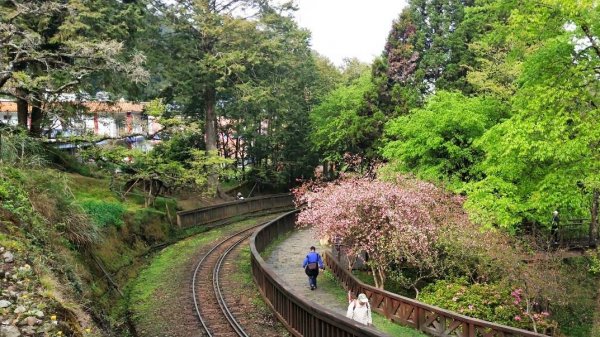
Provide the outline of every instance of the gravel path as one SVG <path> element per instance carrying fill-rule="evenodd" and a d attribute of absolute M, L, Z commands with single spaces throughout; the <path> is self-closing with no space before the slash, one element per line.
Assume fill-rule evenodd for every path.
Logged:
<path fill-rule="evenodd" d="M 347 307 L 325 289 L 319 288 L 312 292 L 308 285 L 308 279 L 302 267 L 302 263 L 311 246 L 315 246 L 317 250 L 321 254 L 330 248 L 320 245 L 319 240 L 315 239 L 312 232 L 306 228 L 302 230 L 297 230 L 275 248 L 272 253 L 265 261 L 282 280 L 287 284 L 287 288 L 311 301 L 313 301 L 327 307 L 335 312 L 345 315 Z M 317 286 L 322 280 L 322 274 L 317 279 Z"/>

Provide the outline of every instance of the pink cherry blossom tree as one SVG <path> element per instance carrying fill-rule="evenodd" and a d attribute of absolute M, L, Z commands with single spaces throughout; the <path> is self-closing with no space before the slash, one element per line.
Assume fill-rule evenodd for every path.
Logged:
<path fill-rule="evenodd" d="M 367 265 L 371 268 L 376 286 L 382 289 L 391 266 L 407 266 L 427 268 L 427 264 L 435 260 L 435 242 L 440 225 L 444 222 L 462 220 L 461 216 L 462 212 L 460 199 L 449 196 L 431 184 L 400 176 L 395 182 L 386 182 L 364 178 L 351 177 L 341 179 L 330 183 L 314 184 L 297 190 L 296 201 L 308 205 L 299 215 L 297 222 L 299 226 L 313 226 L 318 236 L 338 237 L 346 247 L 350 259 L 364 252 L 370 257 Z"/>

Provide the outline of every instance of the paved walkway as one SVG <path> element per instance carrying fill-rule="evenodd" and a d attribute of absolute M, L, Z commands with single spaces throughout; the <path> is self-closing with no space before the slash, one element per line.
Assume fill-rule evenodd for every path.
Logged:
<path fill-rule="evenodd" d="M 310 230 L 303 230 L 296 230 L 274 248 L 270 256 L 266 257 L 266 262 L 269 266 L 285 283 L 286 288 L 310 301 L 317 303 L 340 315 L 345 315 L 348 306 L 345 296 L 345 290 L 336 282 L 331 274 L 327 275 L 320 274 L 318 280 L 318 289 L 311 291 L 308 285 L 308 280 L 302 267 L 302 263 L 311 246 L 315 246 L 321 254 L 330 248 L 321 245 Z M 382 316 L 374 313 L 373 318 L 376 329 L 392 336 L 415 337 L 428 337 L 424 334 L 413 329 L 395 324 L 387 320 Z"/>
<path fill-rule="evenodd" d="M 276 247 L 266 261 L 267 263 L 274 271 L 288 286 L 294 293 L 299 294 L 312 301 L 320 304 L 345 316 L 347 306 L 340 302 L 340 300 L 321 287 L 312 292 L 308 286 L 308 279 L 302 267 L 302 262 L 309 250 L 310 246 L 315 246 L 320 254 L 329 248 L 320 245 L 318 240 L 314 237 L 313 232 L 307 229 L 294 231 L 290 236 Z M 317 284 L 324 283 L 323 275 L 320 273 Z"/>

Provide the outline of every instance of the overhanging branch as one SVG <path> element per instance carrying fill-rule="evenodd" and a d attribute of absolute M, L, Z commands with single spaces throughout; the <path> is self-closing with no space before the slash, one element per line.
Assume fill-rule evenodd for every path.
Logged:
<path fill-rule="evenodd" d="M 592 49 L 594 50 L 598 57 L 600 57 L 600 47 L 597 42 L 597 38 L 591 33 L 589 26 L 588 26 L 584 24 L 581 27 L 591 45 Z"/>
<path fill-rule="evenodd" d="M 79 144 L 88 143 L 96 145 L 104 141 L 111 140 L 124 140 L 128 138 L 135 137 L 142 137 L 146 140 L 150 140 L 159 134 L 166 130 L 164 128 L 152 133 L 145 134 L 143 133 L 136 133 L 118 137 L 114 137 L 106 136 L 101 138 L 89 139 L 76 139 L 60 141 L 55 141 L 52 139 L 43 139 L 44 143 L 61 145 L 62 144 Z"/>

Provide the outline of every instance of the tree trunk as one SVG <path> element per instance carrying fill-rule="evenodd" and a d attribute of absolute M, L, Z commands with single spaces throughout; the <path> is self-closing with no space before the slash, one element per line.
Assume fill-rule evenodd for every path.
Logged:
<path fill-rule="evenodd" d="M 377 269 L 376 267 L 371 267 L 373 278 L 375 285 L 376 288 L 380 288 L 379 283 L 379 281 Z"/>
<path fill-rule="evenodd" d="M 598 234 L 598 211 L 599 205 L 600 189 L 594 189 L 592 198 L 591 217 L 591 221 L 589 231 L 589 237 L 590 245 L 594 246 L 597 244 Z"/>
<path fill-rule="evenodd" d="M 42 129 L 41 128 L 43 116 L 43 112 L 41 108 L 41 103 L 39 99 L 39 95 L 35 95 L 35 102 L 32 106 L 31 111 L 31 118 L 30 135 L 37 137 L 41 136 Z"/>
<path fill-rule="evenodd" d="M 234 170 L 237 171 L 239 170 L 239 166 L 240 155 L 239 150 L 240 152 L 240 142 L 239 133 L 237 133 L 235 140 L 235 147 L 234 160 L 235 158 L 234 166 L 235 164 Z"/>
<path fill-rule="evenodd" d="M 217 126 L 216 109 L 216 92 L 214 88 L 207 88 L 204 94 L 205 103 L 205 139 L 206 149 L 209 156 L 217 155 L 218 148 L 217 147 L 217 131 L 216 124 Z M 218 194 L 218 175 L 211 168 L 207 180 L 207 182 L 209 191 L 214 191 Z"/>
<path fill-rule="evenodd" d="M 18 126 L 24 129 L 28 128 L 27 124 L 28 114 L 28 103 L 25 99 L 26 93 L 26 91 L 22 89 L 17 89 L 17 110 Z"/>
<path fill-rule="evenodd" d="M 27 122 L 28 120 L 28 111 L 29 105 L 26 99 L 29 92 L 25 89 L 17 86 L 16 90 L 17 102 L 16 100 L 17 108 L 17 112 L 18 126 L 25 130 L 29 129 L 28 128 Z M 24 71 L 26 68 L 25 64 L 21 63 L 15 64 L 15 71 Z"/>
<path fill-rule="evenodd" d="M 216 93 L 214 88 L 207 88 L 204 94 L 205 104 L 205 138 L 206 150 L 213 153 L 217 151 L 217 131 L 216 126 L 217 122 L 216 113 Z"/>
<path fill-rule="evenodd" d="M 385 270 L 381 267 L 372 267 L 372 271 L 375 285 L 376 288 L 380 289 L 384 289 L 385 278 L 386 280 Z"/>

